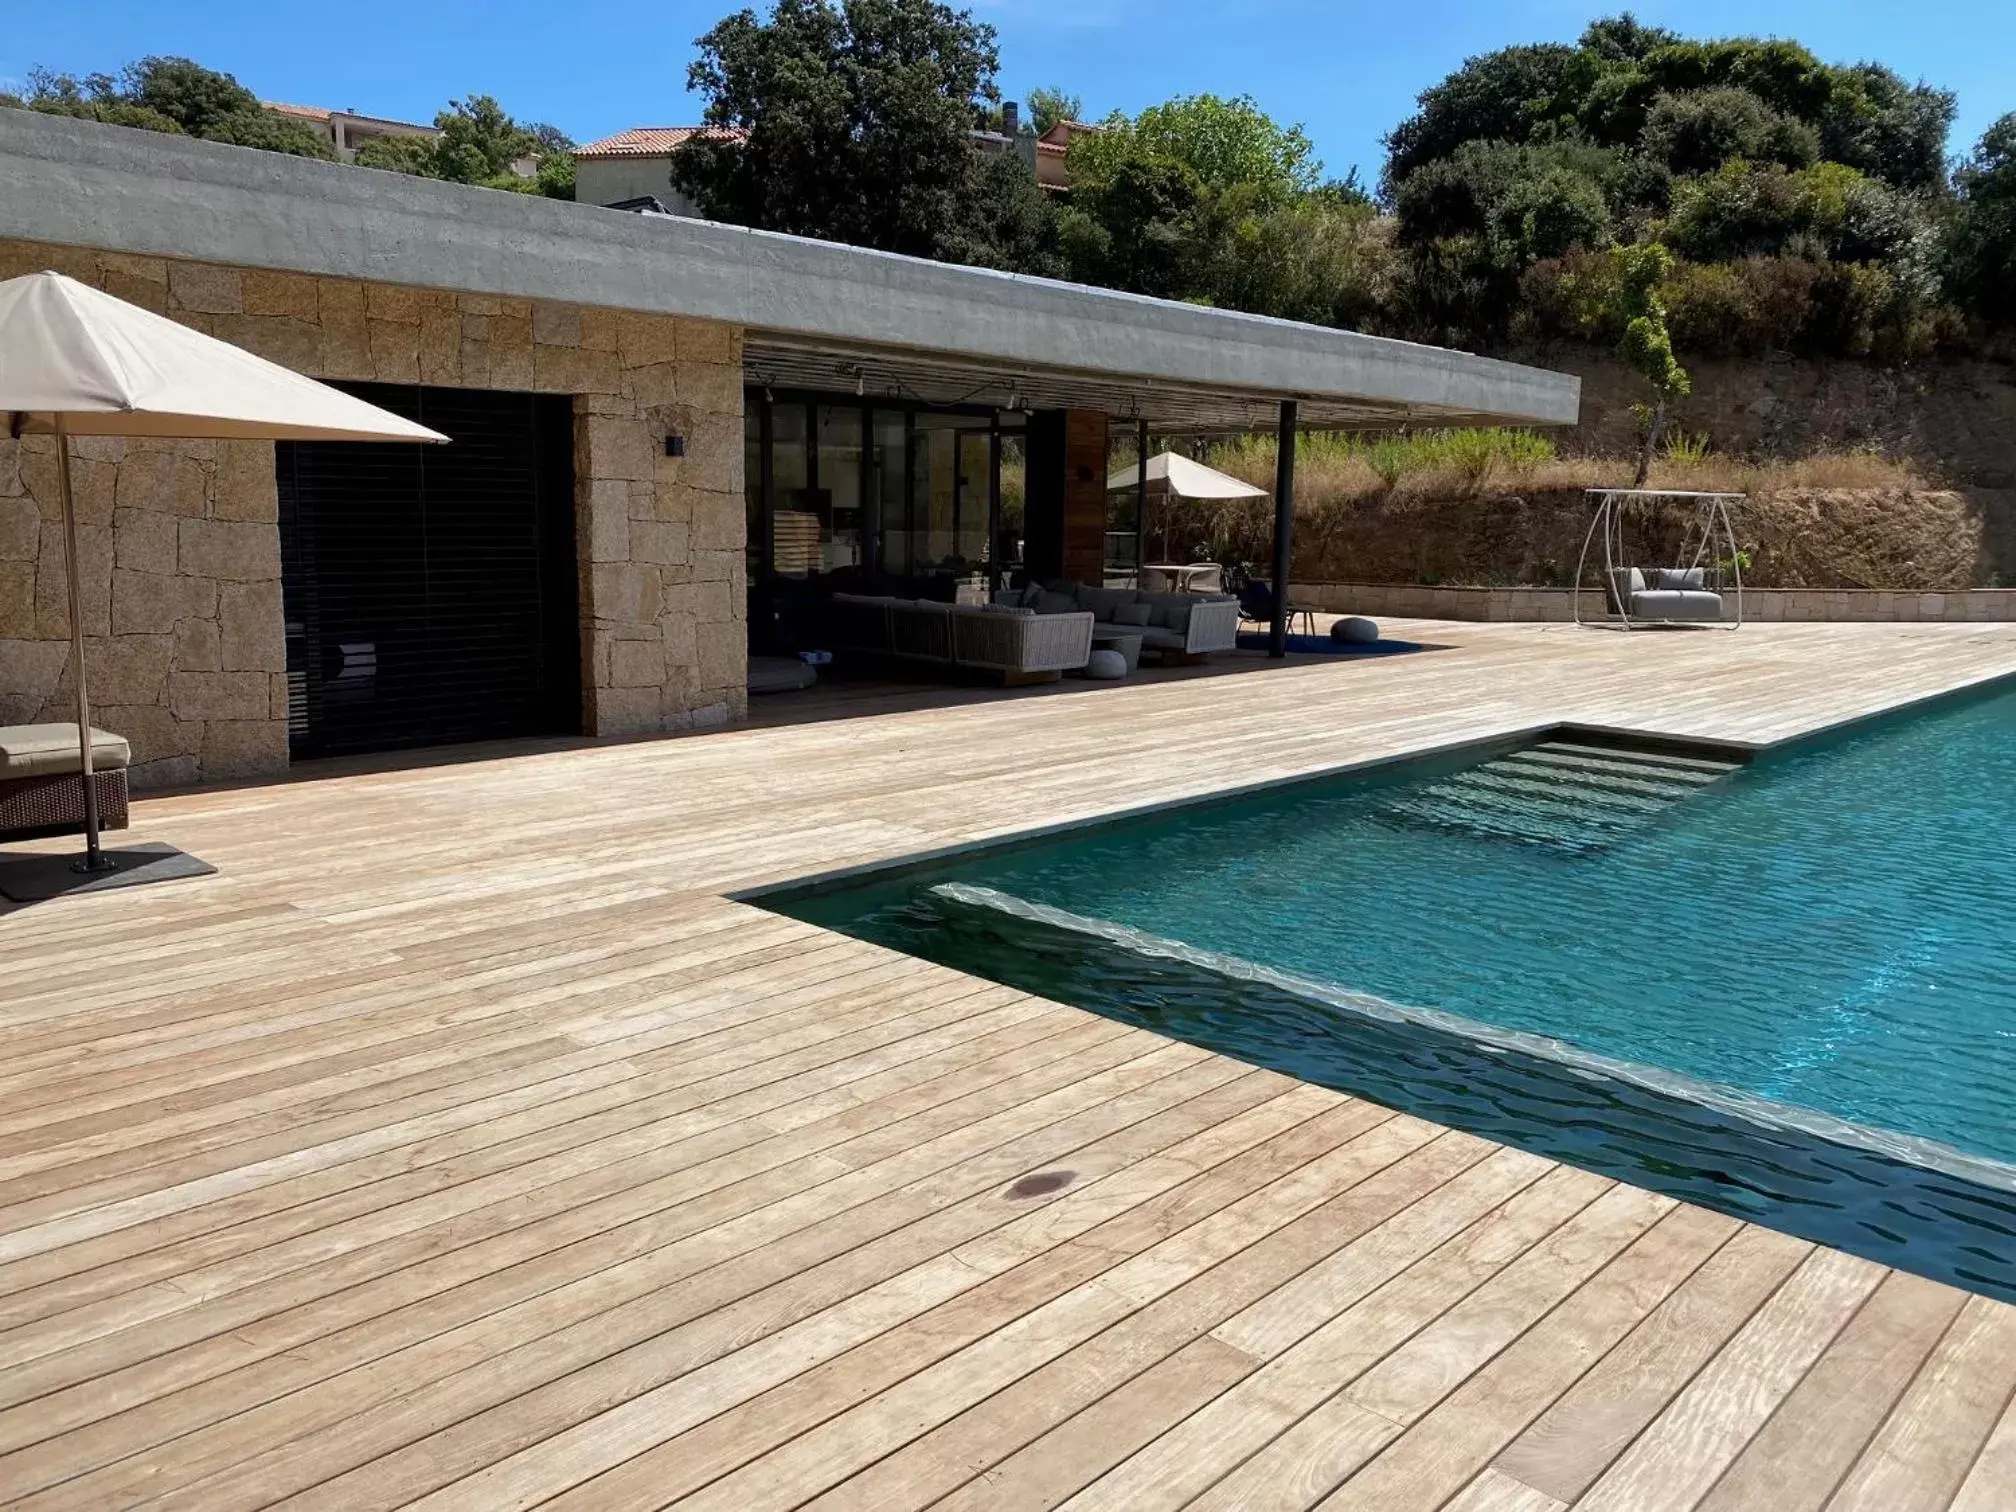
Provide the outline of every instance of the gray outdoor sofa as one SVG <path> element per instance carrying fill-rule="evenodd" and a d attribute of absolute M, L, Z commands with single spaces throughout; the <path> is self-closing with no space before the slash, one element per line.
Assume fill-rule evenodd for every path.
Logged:
<path fill-rule="evenodd" d="M 982 672 L 1012 683 L 1056 680 L 1064 672 L 1084 668 L 1089 660 L 1094 619 L 1090 612 L 1042 616 L 1026 608 L 952 604 L 878 596 L 835 594 L 830 602 L 829 627 L 837 649 Z"/>
<path fill-rule="evenodd" d="M 1143 648 L 1160 653 L 1164 661 L 1200 659 L 1210 653 L 1235 649 L 1240 618 L 1239 601 L 1231 595 L 1145 592 L 1129 588 L 1095 588 L 1074 583 L 1059 583 L 997 592 L 993 599 L 996 606 L 1027 609 L 1044 618 L 1090 612 L 1098 627 L 1131 630 L 1141 635 Z"/>
<path fill-rule="evenodd" d="M 1721 594 L 1705 587 L 1706 569 L 1698 567 L 1651 569 L 1649 574 L 1640 568 L 1616 569 L 1611 574 L 1613 596 L 1626 617 L 1633 621 L 1672 623 L 1712 623 L 1722 620 L 1724 604 Z"/>

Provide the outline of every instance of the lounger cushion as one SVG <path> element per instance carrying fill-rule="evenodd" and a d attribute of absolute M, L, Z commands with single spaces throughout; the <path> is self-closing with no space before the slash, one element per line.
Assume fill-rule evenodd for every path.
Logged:
<path fill-rule="evenodd" d="M 1114 610 L 1111 619 L 1113 624 L 1122 626 L 1141 627 L 1148 626 L 1151 622 L 1153 610 L 1151 605 L 1139 601 L 1122 605 Z"/>
<path fill-rule="evenodd" d="M 9 779 L 74 773 L 80 770 L 79 746 L 76 723 L 54 723 L 0 727 L 0 778 Z M 131 757 L 130 745 L 123 737 L 94 728 L 91 732 L 94 769 L 107 770 L 128 767 Z"/>

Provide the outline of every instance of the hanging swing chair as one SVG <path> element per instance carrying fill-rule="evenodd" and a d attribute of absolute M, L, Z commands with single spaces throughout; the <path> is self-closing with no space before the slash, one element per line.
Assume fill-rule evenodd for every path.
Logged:
<path fill-rule="evenodd" d="M 1574 616 L 1575 624 L 1627 629 L 1679 626 L 1709 626 L 1735 630 L 1743 624 L 1741 558 L 1729 510 L 1746 498 L 1743 494 L 1646 489 L 1588 489 L 1596 510 L 1585 538 L 1575 577 Z M 1652 510 L 1666 503 L 1690 509 L 1674 567 L 1632 565 L 1625 548 L 1624 527 L 1627 513 Z M 1601 580 L 1608 611 L 1600 617 L 1583 613 L 1583 592 L 1592 558 L 1600 550 Z M 1733 619 L 1725 616 L 1733 598 Z"/>

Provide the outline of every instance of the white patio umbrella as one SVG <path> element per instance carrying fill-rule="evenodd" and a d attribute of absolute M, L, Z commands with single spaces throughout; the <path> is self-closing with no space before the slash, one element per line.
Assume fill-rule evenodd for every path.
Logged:
<path fill-rule="evenodd" d="M 449 438 L 321 383 L 52 271 L 0 281 L 0 418 L 14 437 L 31 431 L 55 434 L 64 529 L 76 712 L 86 819 L 86 855 L 76 868 L 89 874 L 113 870 L 117 863 L 102 852 L 92 761 L 76 530 L 68 436 L 444 442 Z"/>
<path fill-rule="evenodd" d="M 1147 459 L 1144 480 L 1157 498 L 1226 500 L 1267 497 L 1267 491 L 1176 453 L 1165 450 Z M 1138 489 L 1144 478 L 1139 463 L 1120 466 L 1109 475 L 1108 493 Z M 1162 511 L 1162 544 L 1165 554 L 1168 547 L 1169 519 L 1167 509 Z M 1146 533 L 1144 520 L 1140 550 L 1146 553 Z"/>
<path fill-rule="evenodd" d="M 1148 483 L 1164 483 L 1169 494 L 1187 499 L 1228 499 L 1266 497 L 1267 491 L 1176 453 L 1165 450 L 1150 458 L 1146 470 Z M 1136 464 L 1128 464 L 1113 471 L 1108 480 L 1108 491 L 1137 487 L 1141 477 Z"/>

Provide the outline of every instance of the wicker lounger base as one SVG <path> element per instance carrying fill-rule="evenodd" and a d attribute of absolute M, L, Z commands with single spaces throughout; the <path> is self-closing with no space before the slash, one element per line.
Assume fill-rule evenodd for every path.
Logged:
<path fill-rule="evenodd" d="M 0 780 L 0 838 L 26 838 L 82 832 L 85 820 L 82 785 L 75 773 Z M 94 773 L 93 780 L 99 802 L 101 829 L 116 830 L 128 827 L 128 790 L 126 769 L 117 768 Z"/>

